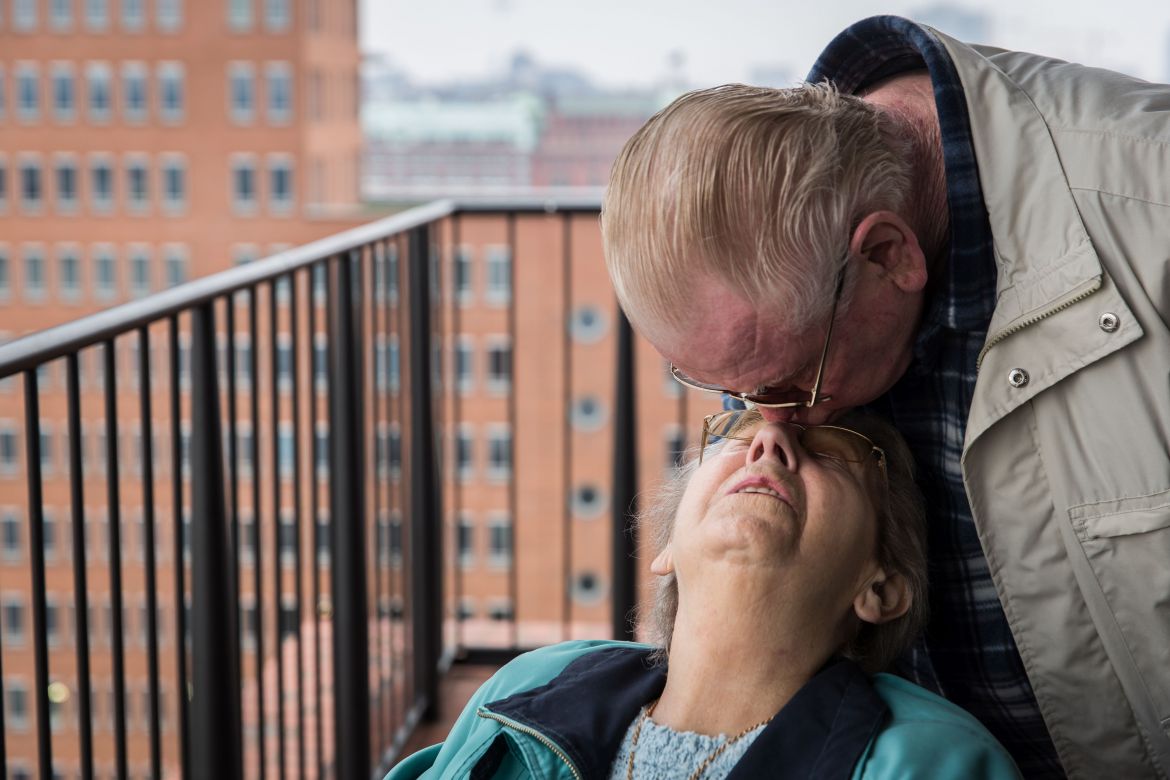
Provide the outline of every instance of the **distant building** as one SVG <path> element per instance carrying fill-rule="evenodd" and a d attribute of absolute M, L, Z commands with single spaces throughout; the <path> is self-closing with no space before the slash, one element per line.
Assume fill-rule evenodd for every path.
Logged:
<path fill-rule="evenodd" d="M 651 93 L 621 93 L 571 97 L 558 100 L 548 110 L 533 161 L 531 184 L 538 187 L 599 187 L 606 185 L 612 164 L 625 142 L 658 110 L 669 102 L 668 96 Z"/>
<path fill-rule="evenodd" d="M 529 187 L 532 181 L 532 158 L 539 139 L 543 108 L 539 101 L 525 94 L 499 100 L 467 101 L 440 100 L 432 97 L 372 102 L 363 112 L 366 146 L 364 188 L 366 197 L 375 200 L 426 200 L 457 195 L 482 195 L 499 194 Z"/>

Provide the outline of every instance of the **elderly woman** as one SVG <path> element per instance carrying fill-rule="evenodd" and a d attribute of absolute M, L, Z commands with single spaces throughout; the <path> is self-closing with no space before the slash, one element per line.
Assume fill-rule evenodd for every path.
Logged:
<path fill-rule="evenodd" d="M 922 624 L 925 600 L 924 527 L 908 453 L 894 430 L 872 418 L 844 417 L 844 427 L 765 423 L 756 412 L 726 412 L 706 419 L 699 458 L 686 466 L 641 521 L 657 553 L 650 570 L 661 577 L 658 597 L 649 617 L 660 643 L 654 646 L 612 641 L 568 642 L 523 655 L 502 669 L 474 695 L 445 742 L 411 756 L 390 772 L 389 780 L 409 778 L 1017 778 L 1012 759 L 981 725 L 961 709 L 902 679 L 879 672 L 907 647 Z"/>

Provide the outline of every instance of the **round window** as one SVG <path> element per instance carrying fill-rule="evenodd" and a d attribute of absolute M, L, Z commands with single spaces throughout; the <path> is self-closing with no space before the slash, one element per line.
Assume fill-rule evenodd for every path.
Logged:
<path fill-rule="evenodd" d="M 573 426 L 579 430 L 594 431 L 604 426 L 606 419 L 606 411 L 604 405 L 595 395 L 585 395 L 576 399 L 573 403 L 570 414 L 570 419 Z"/>
<path fill-rule="evenodd" d="M 595 343 L 605 335 L 607 328 L 607 321 L 602 311 L 594 306 L 587 305 L 579 307 L 573 311 L 570 320 L 570 332 L 574 340 L 583 343 Z"/>
<path fill-rule="evenodd" d="M 582 518 L 594 518 L 604 513 L 606 506 L 606 499 L 601 490 L 595 485 L 586 483 L 576 487 L 571 498 L 571 509 L 573 514 Z"/>
<path fill-rule="evenodd" d="M 588 604 L 598 602 L 604 595 L 604 589 L 600 576 L 594 572 L 584 571 L 576 574 L 573 578 L 571 588 L 572 597 L 576 602 Z"/>

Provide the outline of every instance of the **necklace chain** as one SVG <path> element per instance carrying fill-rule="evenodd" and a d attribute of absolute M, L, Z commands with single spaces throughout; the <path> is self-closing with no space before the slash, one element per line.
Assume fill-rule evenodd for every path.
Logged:
<path fill-rule="evenodd" d="M 689 780 L 699 780 L 714 760 L 733 744 L 753 731 L 767 724 L 772 720 L 774 716 L 744 729 L 720 744 L 710 753 L 690 776 Z M 633 780 L 635 753 L 641 731 L 647 719 L 651 717 L 659 701 L 658 698 L 647 707 L 643 708 L 631 739 L 631 744 L 627 764 L 626 780 Z"/>

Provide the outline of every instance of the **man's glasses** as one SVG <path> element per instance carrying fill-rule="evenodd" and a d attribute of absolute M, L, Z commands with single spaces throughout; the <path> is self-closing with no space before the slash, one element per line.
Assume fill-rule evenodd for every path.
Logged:
<path fill-rule="evenodd" d="M 868 437 L 851 429 L 829 425 L 806 426 L 793 423 L 774 423 L 787 426 L 797 431 L 797 439 L 802 449 L 815 456 L 853 463 L 875 462 L 886 477 L 886 458 L 884 450 L 873 443 Z M 700 443 L 699 460 L 701 464 L 706 446 L 710 441 L 726 439 L 750 442 L 754 440 L 761 418 L 758 413 L 740 410 L 729 410 L 710 415 L 704 418 Z"/>
<path fill-rule="evenodd" d="M 811 407 L 831 399 L 832 395 L 824 395 L 819 392 L 831 340 L 837 307 L 842 293 L 844 278 L 844 266 L 838 274 L 836 289 L 831 309 L 828 328 L 813 386 L 807 398 L 802 398 L 806 391 L 767 391 L 759 393 L 739 392 L 701 382 L 688 376 L 671 363 L 670 371 L 674 379 L 686 386 L 702 391 L 729 395 L 759 407 L 778 408 Z"/>

